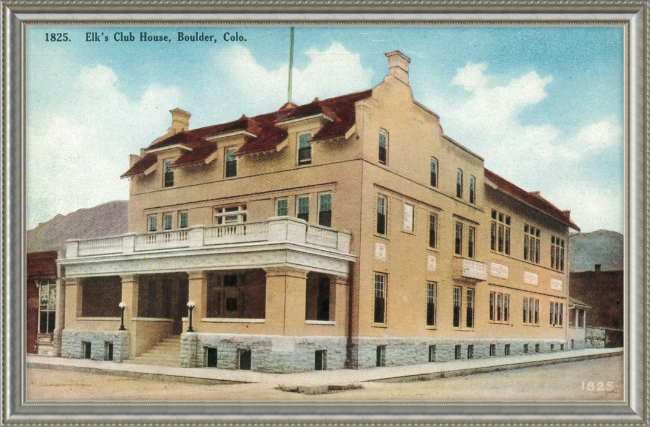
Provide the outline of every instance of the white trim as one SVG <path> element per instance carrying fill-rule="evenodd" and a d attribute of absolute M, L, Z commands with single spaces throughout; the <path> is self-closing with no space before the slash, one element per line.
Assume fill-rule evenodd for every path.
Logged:
<path fill-rule="evenodd" d="M 79 321 L 117 321 L 119 322 L 121 318 L 119 316 L 117 317 L 77 317 L 76 320 Z"/>
<path fill-rule="evenodd" d="M 334 119 L 330 117 L 323 113 L 320 113 L 320 114 L 292 119 L 279 122 L 276 123 L 276 125 L 287 125 L 289 124 L 307 120 L 316 118 L 320 118 L 334 122 Z"/>
<path fill-rule="evenodd" d="M 153 318 L 139 317 L 135 317 L 131 319 L 134 321 L 141 322 L 173 322 L 173 319 L 161 318 Z"/>
<path fill-rule="evenodd" d="M 155 171 L 157 168 L 157 162 L 155 163 L 147 169 L 144 172 L 145 175 L 148 175 Z"/>
<path fill-rule="evenodd" d="M 166 150 L 176 148 L 183 149 L 181 150 L 193 151 L 192 149 L 184 145 L 180 144 L 175 144 L 166 146 L 163 147 L 146 150 L 147 153 L 152 153 Z"/>
<path fill-rule="evenodd" d="M 246 130 L 239 130 L 230 132 L 227 133 L 219 134 L 203 138 L 209 141 L 228 137 L 233 136 L 241 135 L 246 136 L 253 138 L 255 138 L 259 136 L 255 134 Z"/>
<path fill-rule="evenodd" d="M 356 124 L 355 124 L 345 133 L 345 137 L 346 141 L 348 139 L 355 134 L 356 134 L 357 130 L 356 128 Z"/>
<path fill-rule="evenodd" d="M 265 323 L 265 319 L 255 319 L 235 318 L 201 318 L 201 322 L 216 323 Z"/>
<path fill-rule="evenodd" d="M 309 320 L 305 320 L 305 324 L 314 325 L 330 325 L 332 326 L 336 324 L 336 322 L 334 321 L 327 321 Z"/>

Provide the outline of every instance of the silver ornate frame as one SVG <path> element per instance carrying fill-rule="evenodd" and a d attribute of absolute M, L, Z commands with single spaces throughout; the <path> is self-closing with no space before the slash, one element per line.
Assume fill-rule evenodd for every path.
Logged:
<path fill-rule="evenodd" d="M 649 369 L 648 276 L 650 272 L 648 253 L 649 236 L 650 153 L 648 149 L 650 84 L 649 28 L 650 24 L 650 1 L 464 1 L 394 0 L 328 1 L 298 0 L 244 1 L 111 0 L 103 1 L 57 0 L 46 1 L 0 0 L 2 4 L 2 75 L 3 147 L 1 164 L 3 175 L 3 241 L 2 392 L 2 423 L 35 425 L 62 424 L 142 425 L 165 424 L 341 424 L 368 425 L 473 424 L 614 425 L 649 424 Z M 25 402 L 24 381 L 23 286 L 25 282 L 24 153 L 24 47 L 26 26 L 41 24 L 112 24 L 133 25 L 146 22 L 159 24 L 284 25 L 288 24 L 307 25 L 617 25 L 625 27 L 626 125 L 626 293 L 628 312 L 626 320 L 626 380 L 625 401 L 620 403 L 542 402 L 538 403 L 486 402 L 454 402 L 436 403 L 418 401 L 328 402 L 185 402 L 181 404 L 128 402 L 99 404 L 61 403 L 34 404 Z"/>

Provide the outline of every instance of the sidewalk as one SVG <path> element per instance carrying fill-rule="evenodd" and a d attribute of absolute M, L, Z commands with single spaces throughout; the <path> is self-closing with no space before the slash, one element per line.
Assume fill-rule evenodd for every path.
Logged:
<path fill-rule="evenodd" d="M 342 370 L 314 371 L 290 374 L 281 374 L 211 368 L 183 368 L 142 365 L 93 360 L 60 358 L 32 355 L 27 355 L 26 364 L 28 368 L 64 370 L 170 381 L 210 384 L 258 383 L 262 385 L 276 387 L 280 385 L 289 387 L 296 386 L 314 387 L 335 386 L 344 386 L 371 381 L 388 382 L 404 382 L 504 370 L 614 356 L 624 353 L 622 348 L 615 349 L 589 349 L 537 354 L 431 363 L 396 367 L 385 367 L 355 370 Z"/>

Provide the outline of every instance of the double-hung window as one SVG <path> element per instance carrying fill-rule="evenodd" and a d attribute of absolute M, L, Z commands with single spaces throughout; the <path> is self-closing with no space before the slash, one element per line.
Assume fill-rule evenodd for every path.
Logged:
<path fill-rule="evenodd" d="M 378 156 L 378 160 L 380 164 L 386 165 L 387 163 L 388 138 L 387 134 L 380 131 L 378 141 L 378 150 L 379 148 Z"/>
<path fill-rule="evenodd" d="M 474 176 L 470 176 L 469 183 L 469 201 L 472 205 L 476 203 L 476 179 Z"/>
<path fill-rule="evenodd" d="M 468 258 L 475 258 L 476 238 L 476 228 L 473 226 L 468 226 L 468 252 L 467 254 Z"/>
<path fill-rule="evenodd" d="M 463 224 L 460 222 L 456 222 L 455 227 L 455 243 L 454 247 L 455 247 L 454 253 L 457 255 L 462 255 L 462 251 L 463 229 Z"/>
<path fill-rule="evenodd" d="M 303 133 L 298 135 L 298 165 L 307 165 L 311 164 L 312 160 L 312 148 L 310 142 L 312 135 L 311 133 Z"/>
<path fill-rule="evenodd" d="M 565 240 L 558 237 L 551 236 L 551 268 L 560 271 L 564 271 L 564 256 Z"/>
<path fill-rule="evenodd" d="M 460 169 L 457 170 L 456 185 L 456 197 L 458 198 L 462 198 L 463 196 L 463 171 Z"/>
<path fill-rule="evenodd" d="M 550 324 L 553 326 L 563 326 L 563 312 L 564 304 L 562 303 L 550 301 L 550 309 L 549 313 L 550 315 Z"/>
<path fill-rule="evenodd" d="M 172 229 L 172 225 L 173 217 L 171 212 L 165 212 L 167 213 L 163 213 L 163 223 L 164 221 L 163 227 L 164 225 L 164 230 L 170 230 Z"/>
<path fill-rule="evenodd" d="M 490 292 L 489 300 L 490 304 L 489 319 L 490 321 L 505 322 L 509 322 L 510 306 L 510 295 L 499 292 Z"/>
<path fill-rule="evenodd" d="M 376 219 L 377 223 L 376 230 L 377 234 L 384 235 L 386 234 L 387 217 L 386 212 L 387 214 L 387 200 L 386 196 L 380 195 L 377 198 L 377 217 Z"/>
<path fill-rule="evenodd" d="M 436 313 L 437 291 L 437 282 L 427 282 L 427 326 L 436 326 Z"/>
<path fill-rule="evenodd" d="M 474 328 L 474 312 L 475 308 L 474 307 L 475 293 L 474 289 L 467 289 L 466 298 L 466 328 Z"/>
<path fill-rule="evenodd" d="M 297 216 L 298 218 L 308 222 L 309 220 L 309 195 L 304 195 L 302 196 L 298 196 L 296 205 L 297 207 Z"/>
<path fill-rule="evenodd" d="M 247 205 L 240 205 L 238 206 L 223 207 L 215 208 L 214 213 L 215 221 L 217 225 L 242 223 L 246 222 L 247 216 Z"/>
<path fill-rule="evenodd" d="M 526 260 L 535 263 L 539 263 L 540 257 L 540 229 L 526 224 L 524 226 L 524 260 Z"/>
<path fill-rule="evenodd" d="M 184 210 L 186 211 L 179 211 L 178 214 L 178 224 L 179 222 L 178 228 L 184 228 L 188 227 L 188 211 Z"/>
<path fill-rule="evenodd" d="M 232 177 L 237 177 L 237 157 L 233 156 L 237 149 L 236 147 L 231 147 L 226 149 L 225 164 L 225 168 L 226 172 L 225 175 L 227 178 Z"/>
<path fill-rule="evenodd" d="M 38 334 L 52 334 L 55 328 L 56 306 L 56 282 L 52 280 L 44 280 L 40 282 L 39 289 L 39 327 Z"/>
<path fill-rule="evenodd" d="M 387 274 L 375 273 L 375 294 L 374 317 L 374 323 L 385 323 L 386 319 L 386 302 Z"/>
<path fill-rule="evenodd" d="M 462 306 L 462 291 L 461 287 L 454 287 L 453 290 L 453 327 L 460 327 L 461 316 Z"/>
<path fill-rule="evenodd" d="M 174 184 L 174 172 L 172 168 L 170 166 L 173 161 L 172 159 L 166 159 L 168 160 L 164 160 L 164 187 L 172 187 Z"/>
<path fill-rule="evenodd" d="M 288 199 L 286 198 L 276 199 L 276 216 L 287 216 L 288 214 Z"/>
<path fill-rule="evenodd" d="M 435 158 L 431 158 L 430 167 L 430 185 L 433 187 L 438 187 L 438 160 Z"/>
<path fill-rule="evenodd" d="M 492 218 L 491 225 L 491 250 L 508 255 L 510 255 L 510 238 L 511 234 L 510 229 L 511 221 L 511 217 L 495 210 L 491 210 L 491 217 Z"/>
<path fill-rule="evenodd" d="M 319 195 L 318 212 L 319 210 L 318 223 L 323 226 L 331 227 L 332 221 L 332 212 L 331 193 L 321 193 Z"/>
<path fill-rule="evenodd" d="M 432 248 L 436 248 L 437 246 L 437 229 L 438 219 L 437 215 L 433 214 L 430 214 L 429 229 L 429 247 Z"/>
<path fill-rule="evenodd" d="M 156 214 L 152 214 L 147 216 L 147 229 L 149 232 L 153 232 L 157 231 L 157 216 Z"/>

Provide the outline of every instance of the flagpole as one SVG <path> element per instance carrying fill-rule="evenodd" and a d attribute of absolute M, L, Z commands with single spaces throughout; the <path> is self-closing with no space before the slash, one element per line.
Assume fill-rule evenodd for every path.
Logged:
<path fill-rule="evenodd" d="M 289 58 L 288 81 L 288 102 L 290 103 L 292 100 L 292 79 L 293 57 L 294 34 L 294 27 L 290 27 L 290 35 Z"/>

